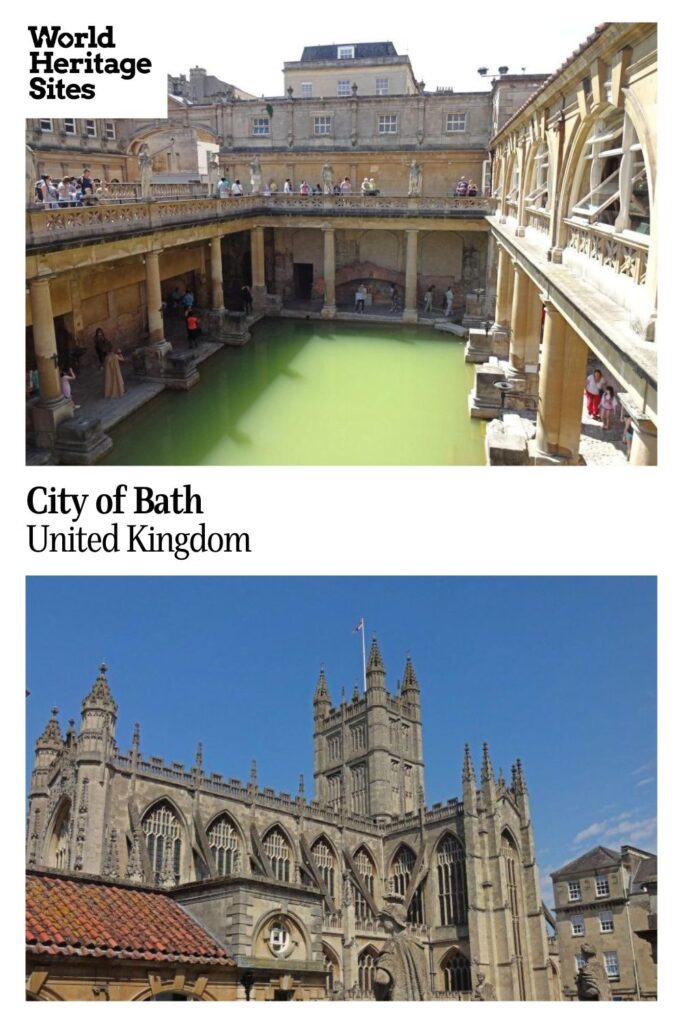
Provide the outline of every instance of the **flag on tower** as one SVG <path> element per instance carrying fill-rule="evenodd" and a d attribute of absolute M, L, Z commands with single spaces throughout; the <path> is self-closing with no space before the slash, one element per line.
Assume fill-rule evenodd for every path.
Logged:
<path fill-rule="evenodd" d="M 354 628 L 352 632 L 354 633 L 363 631 L 364 627 L 364 620 L 365 619 L 361 618 L 357 625 Z"/>

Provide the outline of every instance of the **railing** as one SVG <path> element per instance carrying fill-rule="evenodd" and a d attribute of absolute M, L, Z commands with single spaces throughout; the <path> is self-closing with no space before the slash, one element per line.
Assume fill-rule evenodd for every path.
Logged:
<path fill-rule="evenodd" d="M 649 241 L 615 235 L 612 229 L 593 225 L 580 225 L 570 219 L 565 219 L 569 229 L 567 247 L 579 255 L 586 258 L 623 276 L 637 285 L 645 284 L 649 249 Z"/>
<path fill-rule="evenodd" d="M 205 198 L 189 195 L 184 198 L 155 199 L 142 201 L 99 202 L 91 206 L 46 208 L 33 207 L 27 211 L 27 247 L 52 247 L 77 241 L 104 240 L 109 236 L 143 233 L 162 230 L 183 224 L 193 224 L 234 219 L 252 215 L 280 215 L 290 213 L 328 216 L 333 217 L 359 213 L 365 215 L 413 217 L 428 216 L 484 216 L 492 210 L 493 201 L 485 197 L 428 196 L 422 197 L 396 196 L 328 195 L 302 196 L 295 194 L 278 194 L 271 196 L 245 196 L 226 199 Z"/>
<path fill-rule="evenodd" d="M 323 926 L 325 929 L 334 928 L 342 928 L 342 916 L 341 912 L 336 912 L 332 913 L 323 913 Z"/>

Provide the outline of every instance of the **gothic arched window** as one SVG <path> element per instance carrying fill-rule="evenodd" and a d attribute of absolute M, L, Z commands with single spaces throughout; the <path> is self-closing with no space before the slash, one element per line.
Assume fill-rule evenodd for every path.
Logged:
<path fill-rule="evenodd" d="M 270 860 L 274 876 L 279 881 L 290 881 L 290 865 L 292 857 L 290 846 L 283 831 L 276 825 L 267 834 L 264 840 L 264 847 L 266 854 Z"/>
<path fill-rule="evenodd" d="M 399 849 L 392 863 L 391 874 L 394 892 L 404 897 L 406 897 L 417 858 L 409 847 L 402 845 Z M 408 922 L 415 924 L 424 924 L 424 911 L 423 888 L 421 884 L 412 897 L 408 911 Z"/>
<path fill-rule="evenodd" d="M 520 906 L 522 902 L 520 864 L 519 852 L 515 840 L 509 831 L 505 830 L 502 834 L 501 841 L 501 850 L 505 863 L 508 903 L 510 910 L 512 922 L 514 957 L 517 967 L 517 972 L 520 992 L 518 997 L 525 1000 L 525 984 L 523 966 L 523 955 L 520 916 Z"/>
<path fill-rule="evenodd" d="M 69 855 L 71 824 L 71 803 L 66 801 L 55 824 L 50 844 L 49 861 L 50 865 L 60 870 L 67 870 L 69 866 Z"/>
<path fill-rule="evenodd" d="M 361 847 L 354 856 L 354 865 L 364 884 L 369 893 L 374 896 L 374 881 L 375 871 L 373 863 L 365 848 Z M 357 886 L 355 889 L 355 916 L 357 922 L 368 920 L 371 916 L 371 910 Z"/>
<path fill-rule="evenodd" d="M 372 947 L 367 947 L 359 954 L 358 961 L 358 979 L 360 991 L 363 996 L 370 997 L 373 995 L 376 962 L 378 953 Z"/>
<path fill-rule="evenodd" d="M 207 834 L 208 843 L 211 850 L 216 871 L 219 876 L 231 875 L 240 870 L 241 861 L 240 841 L 238 831 L 227 814 L 223 814 L 212 822 Z"/>
<path fill-rule="evenodd" d="M 469 960 L 457 950 L 451 950 L 441 963 L 444 977 L 444 992 L 471 992 L 471 972 Z"/>
<path fill-rule="evenodd" d="M 464 852 L 461 844 L 451 835 L 446 835 L 437 846 L 437 866 L 440 920 L 442 926 L 467 923 L 467 894 Z"/>
<path fill-rule="evenodd" d="M 154 878 L 154 883 L 159 885 L 170 880 L 169 873 L 173 875 L 177 885 L 180 881 L 181 839 L 180 823 L 170 803 L 162 801 L 150 809 L 142 821 L 142 829 Z"/>
<path fill-rule="evenodd" d="M 335 893 L 335 877 L 336 859 L 333 851 L 329 843 L 325 838 L 321 837 L 314 844 L 311 850 L 314 862 L 318 868 L 328 895 L 334 899 Z"/>
<path fill-rule="evenodd" d="M 326 990 L 330 995 L 334 988 L 334 984 L 339 975 L 339 963 L 337 957 L 330 948 L 323 944 L 323 960 L 325 975 L 325 984 Z"/>

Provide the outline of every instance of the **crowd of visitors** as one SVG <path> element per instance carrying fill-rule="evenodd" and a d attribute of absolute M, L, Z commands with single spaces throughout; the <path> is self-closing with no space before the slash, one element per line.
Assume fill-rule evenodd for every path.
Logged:
<path fill-rule="evenodd" d="M 46 208 L 78 207 L 94 205 L 111 201 L 108 186 L 101 178 L 92 178 L 90 168 L 85 168 L 80 177 L 70 176 L 65 176 L 58 180 L 45 173 L 34 183 L 35 202 Z M 111 184 L 118 184 L 113 178 Z"/>
<path fill-rule="evenodd" d="M 290 178 L 285 179 L 281 189 L 276 181 L 271 179 L 261 187 L 260 195 L 270 196 L 279 194 L 309 196 L 329 194 L 342 196 L 355 192 L 350 178 L 346 176 L 334 182 L 329 182 L 324 185 L 311 183 L 305 178 L 300 179 L 299 185 L 295 186 Z M 233 180 L 228 176 L 222 176 L 216 187 L 215 196 L 222 199 L 245 195 L 240 179 Z M 461 177 L 453 188 L 453 195 L 457 197 L 472 197 L 479 195 L 479 189 L 474 180 Z M 380 194 L 380 189 L 374 177 L 365 176 L 362 181 L 360 187 L 355 193 L 364 196 L 375 196 Z"/>

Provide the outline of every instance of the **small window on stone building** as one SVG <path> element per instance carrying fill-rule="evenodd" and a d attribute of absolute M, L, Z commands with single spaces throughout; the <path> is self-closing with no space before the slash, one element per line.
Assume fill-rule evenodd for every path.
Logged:
<path fill-rule="evenodd" d="M 375 965 L 378 954 L 370 947 L 360 953 L 358 960 L 358 981 L 361 994 L 366 997 L 372 997 L 374 989 Z"/>
<path fill-rule="evenodd" d="M 337 85 L 337 96 L 342 97 L 351 95 L 351 84 L 350 79 L 346 79 L 342 80 L 338 80 Z"/>
<path fill-rule="evenodd" d="M 167 883 L 172 875 L 177 885 L 180 880 L 180 863 L 181 849 L 180 824 L 170 804 L 163 800 L 150 810 L 142 822 L 142 830 L 145 837 L 146 846 L 154 877 L 154 884 L 159 885 Z"/>
<path fill-rule="evenodd" d="M 602 911 L 599 915 L 601 933 L 610 933 L 614 931 L 614 924 L 612 911 Z"/>
<path fill-rule="evenodd" d="M 105 130 L 104 134 L 106 139 L 115 140 L 116 136 L 115 125 L 113 121 L 105 121 Z"/>
<path fill-rule="evenodd" d="M 312 98 L 313 92 L 313 87 L 312 83 L 301 83 L 301 98 Z"/>
<path fill-rule="evenodd" d="M 394 114 L 390 114 L 388 115 L 379 115 L 378 120 L 378 132 L 381 134 L 392 134 L 398 132 L 398 116 Z"/>
<path fill-rule="evenodd" d="M 270 122 L 269 118 L 252 118 L 252 136 L 262 136 L 270 134 Z"/>
<path fill-rule="evenodd" d="M 568 895 L 569 901 L 575 901 L 580 900 L 581 896 L 581 887 L 579 881 L 570 881 L 568 884 Z"/>
<path fill-rule="evenodd" d="M 53 123 L 51 118 L 41 118 L 39 122 L 40 126 L 40 130 L 43 132 L 53 132 Z"/>
<path fill-rule="evenodd" d="M 337 55 L 338 59 L 342 60 L 349 59 L 354 59 L 355 53 L 355 46 L 351 45 L 345 46 L 339 46 Z"/>
<path fill-rule="evenodd" d="M 604 965 L 607 976 L 610 980 L 619 980 L 620 976 L 620 971 L 618 953 L 615 951 L 607 951 L 603 954 L 604 960 Z"/>
<path fill-rule="evenodd" d="M 85 121 L 86 135 L 89 137 L 97 137 L 97 130 L 96 121 L 92 119 L 88 119 Z"/>
<path fill-rule="evenodd" d="M 314 135 L 330 135 L 332 126 L 332 118 L 328 115 L 314 117 Z"/>
<path fill-rule="evenodd" d="M 320 838 L 314 845 L 311 850 L 313 858 L 323 881 L 325 889 L 330 897 L 334 898 L 335 894 L 335 874 L 336 858 L 330 845 L 324 838 Z"/>
<path fill-rule="evenodd" d="M 467 992 L 471 991 L 471 969 L 469 960 L 457 950 L 455 950 L 446 956 L 442 964 L 444 976 L 444 990 L 447 992 Z"/>
<path fill-rule="evenodd" d="M 376 79 L 376 95 L 381 96 L 388 95 L 389 91 L 388 77 L 381 77 Z"/>
<path fill-rule="evenodd" d="M 447 116 L 446 131 L 450 133 L 457 132 L 464 132 L 466 129 L 466 122 L 467 116 L 463 113 L 459 113 L 457 114 L 448 114 Z"/>
<path fill-rule="evenodd" d="M 291 944 L 291 936 L 289 930 L 284 922 L 280 921 L 276 921 L 270 925 L 268 935 L 268 944 L 271 951 L 275 956 L 285 956 L 287 953 Z"/>
<path fill-rule="evenodd" d="M 208 841 L 214 860 L 215 867 L 218 875 L 222 876 L 231 875 L 240 869 L 240 845 L 237 831 L 227 815 L 223 815 L 215 820 L 208 831 Z"/>
<path fill-rule="evenodd" d="M 73 118 L 71 119 L 64 119 L 63 125 L 65 134 L 70 135 L 76 135 L 76 122 Z"/>
<path fill-rule="evenodd" d="M 269 831 L 264 840 L 264 846 L 266 854 L 270 860 L 274 876 L 279 881 L 290 881 L 290 870 L 291 852 L 289 844 L 284 834 L 277 826 Z"/>
<path fill-rule="evenodd" d="M 596 877 L 595 882 L 595 892 L 597 897 L 604 897 L 609 895 L 609 881 L 606 875 L 601 875 Z"/>
<path fill-rule="evenodd" d="M 581 936 L 585 935 L 584 919 L 583 915 L 572 915 L 571 920 L 572 936 Z"/>

